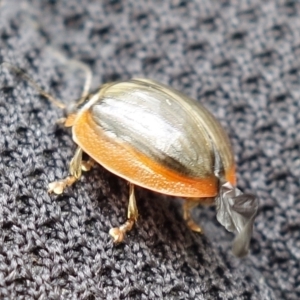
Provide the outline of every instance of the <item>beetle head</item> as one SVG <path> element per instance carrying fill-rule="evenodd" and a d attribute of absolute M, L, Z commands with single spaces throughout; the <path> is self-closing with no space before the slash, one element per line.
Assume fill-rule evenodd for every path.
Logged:
<path fill-rule="evenodd" d="M 247 255 L 252 232 L 253 225 L 255 217 L 257 212 L 258 206 L 258 200 L 254 195 L 250 194 L 244 194 L 238 189 L 234 187 L 228 182 L 224 183 L 226 184 L 221 185 L 219 195 L 216 200 L 217 214 L 217 219 L 228 231 L 237 233 L 235 239 L 233 243 L 232 251 L 236 256 L 241 257 Z"/>

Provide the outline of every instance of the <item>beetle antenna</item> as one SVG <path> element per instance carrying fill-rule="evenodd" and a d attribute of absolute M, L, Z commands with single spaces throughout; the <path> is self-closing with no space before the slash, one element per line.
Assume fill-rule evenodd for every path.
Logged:
<path fill-rule="evenodd" d="M 0 65 L 2 66 L 6 66 L 7 68 L 11 70 L 31 84 L 40 94 L 46 98 L 52 103 L 56 106 L 62 109 L 64 109 L 67 107 L 63 103 L 48 93 L 39 86 L 26 72 L 19 68 L 15 66 L 8 62 L 2 62 Z"/>
<path fill-rule="evenodd" d="M 83 90 L 81 96 L 77 102 L 76 101 L 75 107 L 79 106 L 86 100 L 90 93 L 90 89 L 92 82 L 92 76 L 93 78 L 92 72 L 89 66 L 82 62 L 78 60 L 74 59 L 70 59 L 66 58 L 59 50 L 51 48 L 47 48 L 51 51 L 52 56 L 53 55 L 63 63 L 67 64 L 68 65 L 73 68 L 78 68 L 82 70 L 85 74 L 85 82 L 83 88 Z"/>

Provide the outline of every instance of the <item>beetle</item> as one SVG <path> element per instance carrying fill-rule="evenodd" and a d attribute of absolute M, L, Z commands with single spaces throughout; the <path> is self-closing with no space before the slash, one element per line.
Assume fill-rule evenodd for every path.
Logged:
<path fill-rule="evenodd" d="M 86 88 L 81 99 L 77 104 L 67 107 L 43 91 L 28 76 L 20 73 L 28 80 L 46 97 L 60 107 L 66 109 L 67 117 L 62 121 L 66 127 L 72 127 L 72 137 L 78 147 L 70 163 L 69 176 L 61 180 L 49 183 L 49 193 L 62 194 L 64 189 L 80 179 L 82 171 L 87 171 L 96 163 L 129 182 L 129 201 L 126 222 L 118 227 L 110 229 L 109 233 L 117 244 L 122 242 L 127 232 L 131 230 L 138 217 L 138 212 L 134 190 L 135 185 L 160 193 L 183 198 L 183 217 L 192 231 L 201 232 L 200 226 L 195 223 L 191 216 L 192 209 L 199 204 L 216 204 L 217 220 L 229 231 L 237 233 L 233 245 L 233 253 L 240 257 L 247 255 L 253 226 L 259 203 L 253 194 L 243 194 L 236 186 L 236 177 L 234 156 L 228 136 L 216 118 L 197 101 L 170 87 L 153 80 L 137 78 L 104 84 L 93 94 L 88 93 Z M 83 151 L 91 158 L 87 161 L 82 160 Z M 86 83 L 87 88 L 91 80 L 90 76 Z"/>

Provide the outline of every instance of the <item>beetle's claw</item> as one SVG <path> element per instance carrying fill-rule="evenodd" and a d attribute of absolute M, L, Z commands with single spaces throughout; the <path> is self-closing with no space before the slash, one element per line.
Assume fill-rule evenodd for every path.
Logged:
<path fill-rule="evenodd" d="M 58 195 L 62 194 L 65 188 L 72 185 L 76 180 L 76 177 L 74 176 L 68 176 L 68 177 L 62 180 L 49 183 L 48 188 L 48 193 L 54 193 Z"/>
<path fill-rule="evenodd" d="M 114 243 L 119 243 L 123 242 L 123 241 L 125 237 L 126 232 L 130 231 L 132 228 L 135 222 L 135 220 L 131 218 L 129 218 L 124 224 L 119 227 L 111 228 L 109 232 L 109 234 L 113 237 L 114 241 Z"/>
<path fill-rule="evenodd" d="M 124 230 L 123 230 L 119 227 L 114 227 L 116 228 L 111 228 L 109 232 L 110 235 L 112 236 L 114 243 L 118 244 L 119 243 L 123 242 L 124 238 L 125 238 L 125 234 Z"/>
<path fill-rule="evenodd" d="M 191 219 L 189 219 L 188 221 L 187 219 L 187 224 L 190 229 L 195 232 L 199 233 L 203 233 L 203 232 L 202 228 Z"/>
<path fill-rule="evenodd" d="M 63 181 L 55 181 L 57 182 L 53 182 L 49 183 L 48 188 L 48 193 L 54 193 L 58 195 L 63 193 L 63 191 L 65 187 L 65 182 Z"/>

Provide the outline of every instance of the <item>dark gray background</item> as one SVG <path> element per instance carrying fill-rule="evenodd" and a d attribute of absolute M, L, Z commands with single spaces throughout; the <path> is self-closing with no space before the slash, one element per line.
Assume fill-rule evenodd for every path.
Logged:
<path fill-rule="evenodd" d="M 231 256 L 230 247 L 233 236 L 217 223 L 214 208 L 197 208 L 195 216 L 206 232 L 202 236 L 191 232 L 182 220 L 179 200 L 140 189 L 137 194 L 140 219 L 124 244 L 114 247 L 108 234 L 109 228 L 125 221 L 128 188 L 126 183 L 99 166 L 83 176 L 82 180 L 60 196 L 47 195 L 47 183 L 67 175 L 68 164 L 75 150 L 69 131 L 54 124 L 63 113 L 50 104 L 23 80 L 2 67 L 0 75 L 0 299 L 296 299 L 300 299 L 300 276 L 299 271 L 300 249 L 300 197 L 299 189 L 300 167 L 299 143 L 300 137 L 300 6 L 298 1 L 223 0 L 217 1 L 117 1 L 37 1 L 1 0 L 0 5 L 0 61 L 8 61 L 25 69 L 42 87 L 67 103 L 79 97 L 84 79 L 82 73 L 67 66 L 57 53 L 86 62 L 94 73 L 93 88 L 108 81 L 139 76 L 152 78 L 170 85 L 199 100 L 221 121 L 231 138 L 236 156 L 239 188 L 256 193 L 260 200 L 260 210 L 255 224 L 250 256 L 241 260 Z"/>

